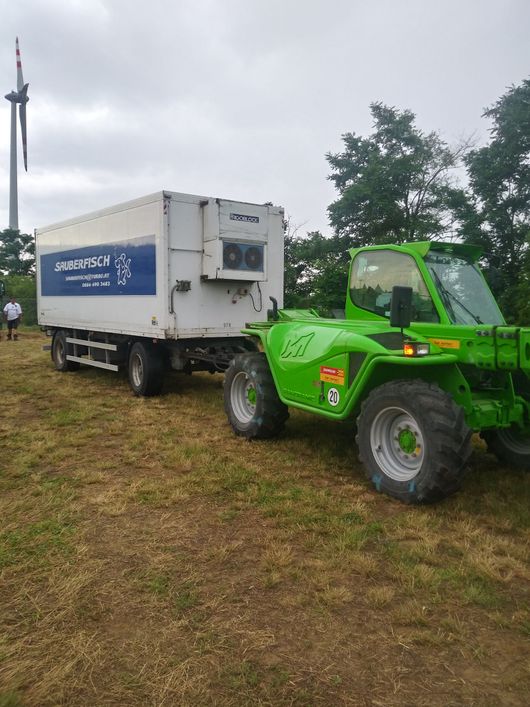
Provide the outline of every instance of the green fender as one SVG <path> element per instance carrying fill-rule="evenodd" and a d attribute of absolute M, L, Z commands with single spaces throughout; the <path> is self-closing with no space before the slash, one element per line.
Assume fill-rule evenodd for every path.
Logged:
<path fill-rule="evenodd" d="M 457 356 L 443 351 L 431 345 L 432 353 L 424 357 L 412 358 L 404 356 L 401 348 L 387 348 L 401 341 L 400 332 L 373 322 L 364 324 L 333 320 L 276 322 L 273 326 L 244 329 L 245 334 L 258 337 L 268 360 L 280 399 L 289 406 L 319 414 L 330 419 L 343 420 L 357 413 L 363 400 L 373 388 L 391 380 L 420 378 L 429 382 L 436 382 L 454 398 L 455 402 L 463 407 L 467 416 L 473 413 L 472 398 L 468 383 L 458 367 Z"/>

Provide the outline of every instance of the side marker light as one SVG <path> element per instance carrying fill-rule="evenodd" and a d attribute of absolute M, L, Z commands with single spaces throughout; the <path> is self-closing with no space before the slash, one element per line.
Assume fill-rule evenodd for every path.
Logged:
<path fill-rule="evenodd" d="M 411 357 L 419 357 L 427 355 L 430 353 L 430 346 L 428 343 L 410 342 L 405 342 L 403 345 L 403 352 L 404 356 Z"/>

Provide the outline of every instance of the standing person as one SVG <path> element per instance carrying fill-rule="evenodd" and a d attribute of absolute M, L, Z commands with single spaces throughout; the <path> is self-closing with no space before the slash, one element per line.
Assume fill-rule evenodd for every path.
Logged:
<path fill-rule="evenodd" d="M 7 337 L 8 341 L 12 339 L 12 334 L 14 340 L 18 340 L 17 329 L 22 316 L 22 311 L 21 306 L 17 303 L 15 298 L 11 296 L 11 300 L 5 306 L 3 310 L 4 319 L 7 321 L 8 332 Z"/>

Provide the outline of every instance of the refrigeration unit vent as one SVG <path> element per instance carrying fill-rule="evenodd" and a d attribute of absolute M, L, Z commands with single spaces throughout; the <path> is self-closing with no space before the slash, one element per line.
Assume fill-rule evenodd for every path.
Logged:
<path fill-rule="evenodd" d="M 223 262 L 223 269 L 237 271 L 243 271 L 260 273 L 264 273 L 264 245 L 259 244 L 239 243 L 227 241 L 223 241 L 223 250 L 222 254 Z"/>

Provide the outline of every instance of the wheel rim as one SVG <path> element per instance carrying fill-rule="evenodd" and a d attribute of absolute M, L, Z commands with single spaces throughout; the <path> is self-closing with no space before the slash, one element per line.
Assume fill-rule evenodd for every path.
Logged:
<path fill-rule="evenodd" d="M 412 480 L 419 472 L 423 463 L 425 450 L 422 432 L 416 420 L 404 409 L 397 407 L 391 407 L 380 411 L 374 420 L 370 433 L 370 439 L 371 447 L 374 458 L 381 469 L 388 477 L 399 482 L 406 482 Z"/>
<path fill-rule="evenodd" d="M 257 392 L 254 384 L 244 371 L 237 373 L 232 382 L 230 393 L 231 406 L 234 414 L 240 422 L 247 423 L 251 421 L 254 416 L 256 409 Z"/>
<path fill-rule="evenodd" d="M 133 383 L 133 385 L 137 388 L 141 387 L 143 381 L 144 369 L 142 358 L 138 354 L 134 354 L 132 357 L 130 366 L 131 370 L 131 376 Z"/>
<path fill-rule="evenodd" d="M 522 455 L 526 455 L 530 454 L 530 437 L 529 433 L 526 433 L 518 428 L 511 428 L 509 429 L 499 429 L 497 433 L 498 436 L 507 448 L 514 452 Z"/>

